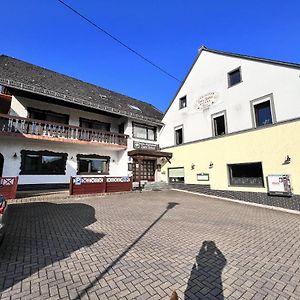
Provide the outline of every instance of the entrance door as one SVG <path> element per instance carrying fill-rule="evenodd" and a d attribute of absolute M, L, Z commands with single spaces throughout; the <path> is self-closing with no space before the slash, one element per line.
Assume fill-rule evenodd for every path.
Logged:
<path fill-rule="evenodd" d="M 153 181 L 155 180 L 155 161 L 153 160 L 142 160 L 141 163 L 140 170 L 141 168 L 141 175 L 140 179 L 142 180 Z M 133 165 L 133 181 L 137 182 L 138 180 L 139 182 L 139 169 L 137 166 L 136 168 L 137 161 L 135 161 Z"/>
<path fill-rule="evenodd" d="M 0 177 L 2 177 L 3 173 L 4 158 L 2 154 L 0 152 Z"/>

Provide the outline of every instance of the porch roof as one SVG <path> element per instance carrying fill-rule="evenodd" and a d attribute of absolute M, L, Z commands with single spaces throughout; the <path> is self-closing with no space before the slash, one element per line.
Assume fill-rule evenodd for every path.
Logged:
<path fill-rule="evenodd" d="M 152 157 L 161 158 L 165 158 L 169 159 L 172 158 L 172 153 L 170 152 L 161 151 L 157 150 L 135 149 L 137 150 L 132 150 L 128 152 L 128 156 L 135 157 Z"/>

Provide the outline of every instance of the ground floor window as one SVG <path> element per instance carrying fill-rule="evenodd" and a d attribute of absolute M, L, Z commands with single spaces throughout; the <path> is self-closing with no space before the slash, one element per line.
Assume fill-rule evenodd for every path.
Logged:
<path fill-rule="evenodd" d="M 25 175 L 65 175 L 66 163 L 67 157 L 67 153 L 59 153 L 47 151 L 43 151 L 21 150 L 21 169 L 20 174 Z"/>
<path fill-rule="evenodd" d="M 77 170 L 77 174 L 82 175 L 94 174 L 95 175 L 108 175 L 109 173 L 109 166 L 110 158 L 109 156 L 89 155 L 84 155 L 81 154 L 77 155 L 77 162 L 78 166 Z"/>
<path fill-rule="evenodd" d="M 184 169 L 183 167 L 179 167 L 177 168 L 168 168 L 168 173 L 169 183 L 184 183 Z"/>
<path fill-rule="evenodd" d="M 253 163 L 233 164 L 228 165 L 229 175 L 229 179 L 230 185 L 235 186 L 250 186 L 263 187 L 264 185 L 262 166 L 261 162 L 257 162 Z"/>

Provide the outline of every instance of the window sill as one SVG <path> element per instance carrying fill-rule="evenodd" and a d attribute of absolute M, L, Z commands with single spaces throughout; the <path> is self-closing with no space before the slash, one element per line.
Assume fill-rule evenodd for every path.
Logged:
<path fill-rule="evenodd" d="M 228 89 L 236 86 L 242 83 L 244 81 L 241 81 L 237 83 L 229 86 L 228 84 Z"/>
<path fill-rule="evenodd" d="M 255 188 L 263 188 L 266 186 L 262 185 L 237 185 L 231 184 L 227 186 L 230 187 L 240 187 Z"/>

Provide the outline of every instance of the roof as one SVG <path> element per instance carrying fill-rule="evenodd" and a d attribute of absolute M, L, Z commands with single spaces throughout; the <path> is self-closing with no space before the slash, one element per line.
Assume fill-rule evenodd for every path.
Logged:
<path fill-rule="evenodd" d="M 156 150 L 138 149 L 134 150 L 132 150 L 128 152 L 128 156 L 141 156 L 161 157 L 172 158 L 172 154 L 173 153 L 169 152 L 162 151 Z"/>
<path fill-rule="evenodd" d="M 167 109 L 165 113 L 166 114 L 169 109 L 174 101 L 185 82 L 197 61 L 203 50 L 204 51 L 205 51 L 216 54 L 221 55 L 233 57 L 250 60 L 258 62 L 267 63 L 281 66 L 300 69 L 300 64 L 296 63 L 280 61 L 281 60 L 276 60 L 247 55 L 228 52 L 217 50 L 208 48 L 204 45 L 199 48 L 198 54 L 193 63 L 186 76 L 177 90 L 173 99 Z"/>
<path fill-rule="evenodd" d="M 0 55 L 0 85 L 24 91 L 46 96 L 60 100 L 103 111 L 159 125 L 162 125 L 163 113 L 150 104 L 112 91 L 53 71 L 4 55 Z"/>
<path fill-rule="evenodd" d="M 283 61 L 270 59 L 247 55 L 242 54 L 238 54 L 230 52 L 220 51 L 221 50 L 210 49 L 204 46 L 201 46 L 199 50 L 199 55 L 203 50 L 209 52 L 222 55 L 240 58 L 245 59 L 252 60 L 260 62 L 268 63 L 273 64 L 280 65 L 288 67 L 296 68 L 300 68 L 300 64 L 291 62 L 287 62 Z"/>

